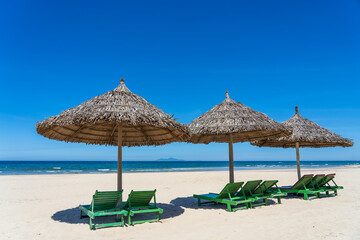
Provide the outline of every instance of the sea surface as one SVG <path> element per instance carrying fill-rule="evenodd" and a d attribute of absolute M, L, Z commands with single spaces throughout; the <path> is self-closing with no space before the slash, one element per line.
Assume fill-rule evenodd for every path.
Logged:
<path fill-rule="evenodd" d="M 71 174 L 94 173 L 112 173 L 117 172 L 117 161 L 0 161 L 0 175 L 19 175 L 42 174 Z M 228 171 L 228 161 L 123 161 L 123 172 L 163 172 L 196 171 Z M 234 166 L 235 170 L 262 169 L 296 169 L 296 161 L 234 161 Z M 337 167 L 353 165 L 360 165 L 360 161 L 301 161 L 301 168 L 316 168 Z"/>

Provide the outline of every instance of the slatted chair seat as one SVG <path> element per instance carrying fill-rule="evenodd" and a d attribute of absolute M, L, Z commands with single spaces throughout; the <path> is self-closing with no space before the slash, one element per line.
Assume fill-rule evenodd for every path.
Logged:
<path fill-rule="evenodd" d="M 127 210 L 128 214 L 128 224 L 132 225 L 147 222 L 154 222 L 159 221 L 159 215 L 163 213 L 163 209 L 157 207 L 156 204 L 156 198 L 155 194 L 156 190 L 150 191 L 133 191 L 133 189 L 130 193 L 126 202 L 124 205 L 124 209 Z M 135 221 L 132 220 L 131 217 L 139 213 L 154 213 L 152 212 L 156 213 L 156 215 L 155 219 L 150 219 Z M 152 199 L 153 199 L 153 203 L 151 204 Z"/>
<path fill-rule="evenodd" d="M 334 172 L 333 174 L 329 174 L 324 177 L 318 184 L 318 188 L 323 191 L 326 192 L 326 196 L 329 196 L 330 194 L 330 192 L 331 190 L 336 197 L 338 193 L 337 192 L 338 189 L 343 189 L 343 187 L 336 184 L 334 180 L 336 174 Z M 330 185 L 330 182 L 332 182 L 332 185 Z"/>
<path fill-rule="evenodd" d="M 80 211 L 80 218 L 82 218 L 84 213 L 90 218 L 89 223 L 91 231 L 97 228 L 113 226 L 124 226 L 124 216 L 127 216 L 128 212 L 121 207 L 122 199 L 122 191 L 96 191 L 90 205 L 79 205 Z M 121 221 L 117 222 L 102 224 L 94 224 L 93 221 L 95 217 L 106 216 L 110 215 L 120 215 Z M 117 205 L 120 203 L 120 206 Z"/>
<path fill-rule="evenodd" d="M 277 184 L 278 180 L 265 180 L 259 185 L 253 193 L 255 197 L 259 199 L 263 199 L 267 206 L 267 199 L 276 197 L 278 201 L 278 204 L 281 204 L 281 197 L 286 196 L 287 196 L 287 193 L 283 192 L 278 188 Z"/>
<path fill-rule="evenodd" d="M 320 190 L 318 190 L 310 188 L 307 187 L 313 179 L 313 174 L 306 174 L 308 175 L 303 175 L 296 183 L 289 188 L 290 187 L 279 187 L 280 190 L 287 193 L 303 194 L 304 196 L 304 200 L 307 200 L 320 197 Z"/>
<path fill-rule="evenodd" d="M 235 183 L 228 183 L 222 190 L 219 194 L 214 193 L 202 194 L 194 194 L 193 197 L 198 199 L 198 204 L 199 206 L 203 204 L 212 203 L 217 203 L 226 204 L 227 206 L 227 211 L 231 212 L 240 209 L 244 209 L 249 208 L 252 201 L 255 201 L 252 199 L 248 199 L 237 197 L 235 196 L 237 192 L 241 187 L 243 184 L 243 182 L 237 182 Z M 237 207 L 241 204 L 244 204 L 244 206 Z M 205 203 L 204 201 L 200 200 L 205 200 Z"/>

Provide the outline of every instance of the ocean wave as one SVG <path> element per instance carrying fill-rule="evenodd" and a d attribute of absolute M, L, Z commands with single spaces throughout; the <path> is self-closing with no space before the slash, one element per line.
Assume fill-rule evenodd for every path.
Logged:
<path fill-rule="evenodd" d="M 194 167 L 178 168 L 174 167 L 176 168 L 156 168 L 138 169 L 124 169 L 124 172 L 167 172 L 184 171 L 219 171 L 226 170 L 229 168 L 227 167 Z"/>
<path fill-rule="evenodd" d="M 65 164 L 55 162 L 33 161 L 0 161 L 0 174 L 4 175 L 21 174 L 19 175 L 38 174 L 74 174 L 95 173 L 100 174 L 117 173 L 117 163 L 112 161 L 102 161 L 96 162 L 90 161 L 86 162 L 70 161 L 64 162 Z M 229 163 L 226 161 L 200 161 L 178 162 L 168 162 L 146 161 L 140 162 L 134 161 L 132 162 L 124 162 L 123 167 L 123 172 L 171 172 L 218 171 L 228 171 L 229 167 Z M 238 171 L 264 169 L 296 169 L 296 161 L 234 161 L 234 169 Z M 319 168 L 324 169 L 331 167 L 339 167 L 343 166 L 356 167 L 360 167 L 360 161 L 303 161 L 300 168 L 309 169 Z"/>

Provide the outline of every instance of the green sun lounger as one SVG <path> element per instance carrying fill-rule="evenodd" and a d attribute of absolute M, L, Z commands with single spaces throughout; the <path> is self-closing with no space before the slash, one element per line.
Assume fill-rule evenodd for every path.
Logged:
<path fill-rule="evenodd" d="M 325 176 L 325 174 L 318 174 L 316 175 L 312 178 L 312 180 L 305 186 L 309 189 L 313 189 L 320 190 L 319 184 L 324 180 Z"/>
<path fill-rule="evenodd" d="M 122 202 L 122 191 L 96 191 L 94 195 L 92 200 L 91 205 L 79 205 L 80 211 L 80 218 L 84 217 L 82 214 L 83 211 L 90 219 L 89 224 L 91 230 L 102 227 L 117 226 L 124 226 L 124 217 L 127 213 L 120 205 L 118 208 L 117 204 Z M 107 216 L 110 215 L 121 215 L 121 221 L 117 222 L 102 224 L 93 224 L 92 220 L 96 217 L 103 216 Z"/>
<path fill-rule="evenodd" d="M 322 193 L 326 193 L 326 196 L 330 196 L 332 194 L 337 195 L 337 190 L 339 189 L 343 189 L 343 187 L 336 184 L 334 180 L 335 174 L 327 174 L 329 175 L 322 174 L 318 174 L 316 175 L 315 175 L 310 183 L 306 186 L 307 188 L 317 190 L 321 192 Z M 333 181 L 333 185 L 328 184 Z M 325 195 L 319 195 L 319 197 L 323 197 Z M 331 191 L 334 192 L 330 194 Z"/>
<path fill-rule="evenodd" d="M 193 197 L 198 199 L 198 207 L 202 204 L 213 203 L 217 203 L 226 204 L 227 206 L 227 211 L 232 212 L 230 211 L 235 211 L 239 209 L 245 209 L 250 207 L 250 203 L 254 201 L 254 199 L 246 199 L 234 196 L 243 184 L 243 182 L 237 182 L 235 183 L 228 183 L 222 190 L 219 194 L 213 193 L 199 195 L 195 194 L 194 193 Z M 237 206 L 241 204 L 243 204 L 246 206 L 237 207 Z M 201 202 L 201 200 L 205 200 L 205 202 Z"/>
<path fill-rule="evenodd" d="M 155 194 L 156 190 L 150 191 L 134 191 L 132 190 L 129 195 L 127 200 L 123 207 L 128 213 L 128 224 L 132 225 L 140 223 L 149 222 L 154 222 L 159 221 L 159 214 L 163 214 L 163 209 L 157 207 L 156 204 L 156 199 Z M 152 212 L 156 213 L 156 218 L 154 219 L 150 219 L 135 221 L 131 221 L 131 217 L 139 213 L 154 213 Z M 153 198 L 153 204 L 150 204 L 150 203 Z"/>
<path fill-rule="evenodd" d="M 265 180 L 259 185 L 253 193 L 254 196 L 258 199 L 263 199 L 263 200 L 266 206 L 268 204 L 267 201 L 268 198 L 277 198 L 278 204 L 281 204 L 281 197 L 286 196 L 287 196 L 287 193 L 281 191 L 277 185 L 278 180 Z"/>
<path fill-rule="evenodd" d="M 236 199 L 242 199 L 253 200 L 249 202 L 249 207 L 252 208 L 253 206 L 264 205 L 264 203 L 259 203 L 255 204 L 252 202 L 254 202 L 260 199 L 261 198 L 257 198 L 254 194 L 255 189 L 259 186 L 262 181 L 263 180 L 254 180 L 246 182 L 246 184 L 242 186 L 240 190 L 236 195 Z"/>
<path fill-rule="evenodd" d="M 331 194 L 328 192 L 332 191 L 335 196 L 337 195 L 337 190 L 339 189 L 343 189 L 343 187 L 336 184 L 334 180 L 336 174 L 327 174 L 318 184 L 318 188 L 326 192 L 327 197 L 328 196 Z M 332 184 L 334 185 L 330 185 L 330 182 L 334 183 Z"/>
<path fill-rule="evenodd" d="M 282 192 L 298 194 L 303 194 L 304 196 L 304 200 L 307 200 L 320 197 L 320 192 L 323 190 L 317 190 L 308 188 L 307 185 L 311 182 L 313 178 L 313 174 L 309 174 L 307 175 L 303 175 L 293 186 L 289 186 L 279 187 L 279 188 Z M 309 196 L 309 195 L 313 195 L 314 196 Z"/>

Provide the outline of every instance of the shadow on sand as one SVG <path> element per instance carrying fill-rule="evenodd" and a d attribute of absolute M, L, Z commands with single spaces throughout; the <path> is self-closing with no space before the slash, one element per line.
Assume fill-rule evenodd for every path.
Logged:
<path fill-rule="evenodd" d="M 175 206 L 182 208 L 201 209 L 222 209 L 226 210 L 226 205 L 224 204 L 212 203 L 204 204 L 200 206 L 198 206 L 197 199 L 193 197 L 178 197 L 180 198 L 173 199 L 170 203 L 174 205 Z M 268 199 L 268 205 L 277 204 L 277 202 L 271 199 Z M 257 201 L 259 202 L 255 202 L 255 204 L 260 202 L 262 201 Z M 239 205 L 237 206 L 241 206 L 243 205 Z M 253 207 L 256 208 L 256 207 L 257 206 Z"/>
<path fill-rule="evenodd" d="M 53 214 L 51 218 L 55 221 L 67 223 L 72 224 L 89 224 L 89 220 L 87 217 L 83 218 L 80 218 L 80 210 L 77 206 L 69 209 L 61 210 Z M 180 215 L 184 213 L 184 209 L 181 207 L 173 204 L 169 204 L 157 203 L 158 207 L 164 209 L 163 214 L 160 215 L 160 221 L 166 219 L 173 218 Z M 105 216 L 103 217 L 99 217 L 95 219 L 94 223 L 105 223 L 114 222 L 115 216 Z M 149 219 L 153 217 L 149 214 L 139 214 L 134 216 L 133 220 L 140 220 L 148 218 Z M 127 217 L 125 217 L 125 223 L 127 223 Z"/>
<path fill-rule="evenodd" d="M 296 199 L 301 200 L 308 201 L 325 198 L 331 198 L 336 196 L 334 194 L 326 195 L 322 193 L 320 198 L 313 198 L 308 200 L 304 200 L 304 195 L 302 194 L 292 193 L 288 193 L 286 197 L 282 197 L 282 199 Z M 309 197 L 313 197 L 315 195 L 309 195 Z"/>

